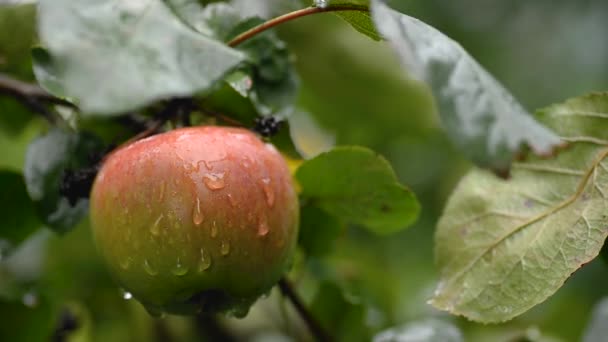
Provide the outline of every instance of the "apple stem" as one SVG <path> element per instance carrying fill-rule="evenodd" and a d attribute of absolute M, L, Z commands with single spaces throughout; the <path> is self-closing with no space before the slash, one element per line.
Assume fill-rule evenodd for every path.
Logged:
<path fill-rule="evenodd" d="M 282 278 L 278 284 L 282 294 L 290 301 L 302 319 L 306 324 L 314 337 L 315 337 L 317 341 L 326 342 L 332 341 L 334 340 L 329 334 L 314 317 L 304 304 L 303 300 L 299 297 L 290 281 L 286 278 Z"/>
<path fill-rule="evenodd" d="M 227 45 L 231 47 L 235 47 L 258 34 L 259 34 L 271 28 L 296 19 L 310 15 L 328 12 L 350 11 L 369 12 L 369 7 L 363 5 L 343 4 L 341 5 L 331 5 L 324 7 L 310 7 L 294 11 L 269 20 L 240 34 L 228 42 Z"/>

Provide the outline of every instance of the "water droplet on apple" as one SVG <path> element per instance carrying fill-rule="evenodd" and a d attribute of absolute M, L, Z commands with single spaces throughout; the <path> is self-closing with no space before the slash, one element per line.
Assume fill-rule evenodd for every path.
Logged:
<path fill-rule="evenodd" d="M 146 272 L 147 273 L 152 276 L 156 276 L 158 273 L 158 271 L 152 267 L 152 266 L 147 259 L 146 261 L 145 259 L 143 267 Z"/>
<path fill-rule="evenodd" d="M 238 204 L 237 203 L 236 200 L 232 194 L 228 194 L 227 196 L 231 206 L 234 207 Z"/>
<path fill-rule="evenodd" d="M 201 212 L 200 204 L 200 200 L 197 196 L 196 202 L 196 206 L 193 211 L 193 223 L 197 226 L 199 226 L 203 221 L 203 216 Z"/>
<path fill-rule="evenodd" d="M 155 236 L 161 235 L 160 234 L 161 224 L 160 224 L 164 217 L 164 216 L 162 213 L 156 220 L 150 229 L 151 234 Z"/>
<path fill-rule="evenodd" d="M 225 173 L 221 172 L 222 173 L 208 173 L 203 176 L 203 181 L 207 188 L 213 191 L 223 189 L 226 185 L 225 186 L 225 181 L 224 179 Z"/>
<path fill-rule="evenodd" d="M 221 244 L 220 251 L 223 256 L 227 256 L 230 252 L 230 246 L 229 242 L 225 241 L 224 240 Z"/>
<path fill-rule="evenodd" d="M 200 251 L 201 257 L 199 261 L 198 269 L 199 273 L 207 270 L 211 267 L 212 259 L 211 261 L 211 256 L 206 253 L 204 249 L 201 248 Z"/>
<path fill-rule="evenodd" d="M 269 232 L 269 228 L 267 220 L 264 216 L 260 220 L 258 227 L 258 235 L 262 237 L 266 236 Z"/>
<path fill-rule="evenodd" d="M 261 181 L 262 187 L 265 194 L 267 205 L 272 208 L 274 204 L 275 200 L 275 195 L 273 190 L 270 185 L 270 178 L 262 178 Z"/>
<path fill-rule="evenodd" d="M 165 181 L 161 181 L 160 185 L 159 192 L 158 200 L 161 201 L 165 198 L 164 197 L 166 185 Z"/>
<path fill-rule="evenodd" d="M 123 299 L 128 300 L 132 299 L 133 297 L 133 296 L 130 292 L 124 291 L 123 294 Z"/>
<path fill-rule="evenodd" d="M 218 233 L 218 230 L 217 225 L 215 220 L 214 219 L 211 229 L 211 237 L 213 238 L 217 237 Z"/>
<path fill-rule="evenodd" d="M 189 270 L 188 267 L 182 264 L 180 259 L 178 256 L 177 262 L 175 266 L 176 267 L 172 269 L 172 273 L 177 276 L 183 276 L 187 274 Z"/>

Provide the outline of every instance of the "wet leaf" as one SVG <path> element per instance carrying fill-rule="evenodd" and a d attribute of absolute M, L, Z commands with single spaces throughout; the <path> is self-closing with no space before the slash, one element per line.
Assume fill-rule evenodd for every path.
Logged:
<path fill-rule="evenodd" d="M 500 175 L 507 176 L 512 161 L 528 147 L 535 155 L 550 156 L 562 143 L 557 135 L 536 121 L 499 82 L 495 79 L 457 43 L 434 28 L 418 20 L 391 9 L 381 0 L 373 0 L 372 5 L 373 18 L 379 31 L 392 45 L 409 74 L 429 84 L 436 98 L 441 119 L 452 142 L 470 159 L 479 166 L 492 169 Z"/>
<path fill-rule="evenodd" d="M 389 163 L 382 157 L 370 150 L 362 147 L 338 147 L 303 163 L 296 173 L 296 177 L 302 188 L 302 195 L 320 208 L 346 222 L 362 225 L 377 233 L 391 233 L 404 228 L 413 223 L 417 218 L 420 208 L 415 196 L 411 191 L 399 183 Z"/>
<path fill-rule="evenodd" d="M 559 289 L 571 274 L 598 255 L 608 232 L 608 164 L 605 160 L 608 155 L 608 94 L 592 94 L 538 111 L 537 118 L 571 144 L 570 148 L 552 160 L 534 158 L 513 165 L 513 178 L 509 181 L 504 181 L 484 171 L 475 169 L 465 176 L 452 195 L 438 224 L 436 235 L 436 256 L 441 272 L 440 282 L 431 303 L 438 308 L 479 322 L 500 322 L 513 318 L 545 300 Z"/>
<path fill-rule="evenodd" d="M 160 0 L 139 0 L 118 2 L 107 0 L 72 1 L 68 0 L 41 0 L 39 6 L 39 31 L 41 40 L 51 55 L 56 78 L 61 81 L 68 97 L 74 99 L 83 111 L 104 114 L 115 114 L 130 110 L 160 99 L 177 96 L 187 96 L 208 90 L 218 81 L 240 64 L 245 59 L 243 54 L 193 30 L 177 18 L 171 10 Z"/>

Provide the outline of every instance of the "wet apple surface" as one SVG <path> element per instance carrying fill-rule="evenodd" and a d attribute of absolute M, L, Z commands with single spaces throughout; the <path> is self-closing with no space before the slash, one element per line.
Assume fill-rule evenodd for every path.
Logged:
<path fill-rule="evenodd" d="M 288 268 L 297 242 L 299 206 L 291 175 L 283 158 L 272 145 L 263 142 L 253 133 L 244 129 L 212 126 L 179 129 L 138 141 L 114 152 L 106 159 L 95 181 L 91 196 L 91 220 L 96 243 L 111 272 L 122 287 L 154 313 L 228 312 L 242 317 L 254 301 L 271 288 Z"/>

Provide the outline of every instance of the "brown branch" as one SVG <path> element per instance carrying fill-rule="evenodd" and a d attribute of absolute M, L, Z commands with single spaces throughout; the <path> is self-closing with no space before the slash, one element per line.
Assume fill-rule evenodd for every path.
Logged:
<path fill-rule="evenodd" d="M 288 13 L 265 22 L 253 28 L 238 35 L 227 43 L 228 46 L 234 47 L 240 44 L 256 35 L 276 26 L 292 20 L 310 15 L 321 13 L 330 12 L 350 11 L 369 12 L 369 7 L 362 5 L 344 4 L 346 5 L 332 5 L 325 7 L 310 7 Z"/>
<path fill-rule="evenodd" d="M 329 334 L 313 316 L 308 310 L 302 300 L 295 291 L 292 284 L 286 278 L 282 278 L 279 282 L 278 285 L 283 295 L 290 301 L 317 341 L 324 342 L 334 341 L 333 339 Z"/>

